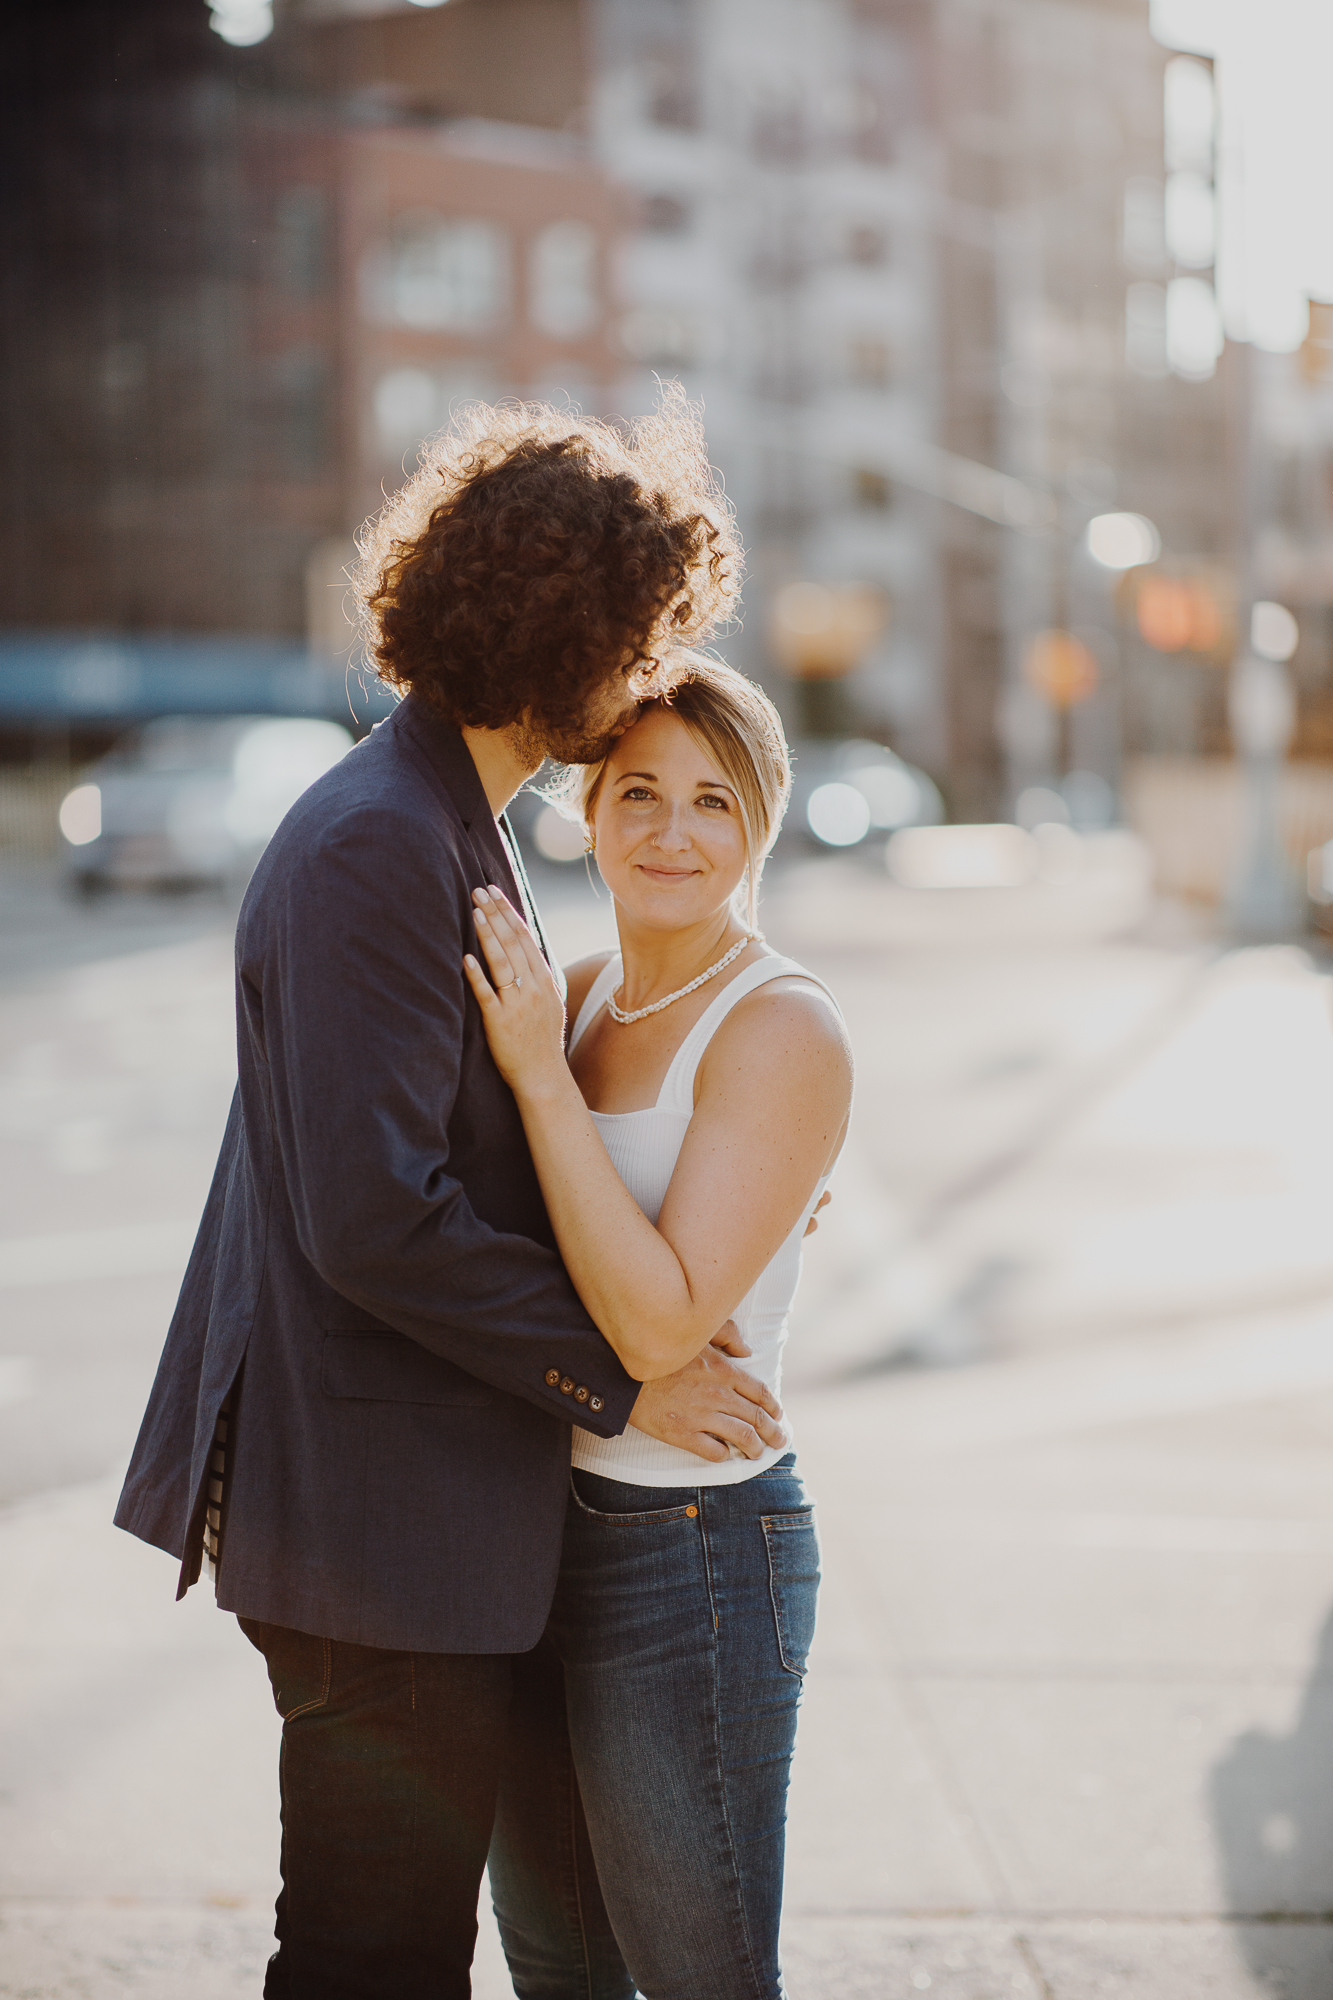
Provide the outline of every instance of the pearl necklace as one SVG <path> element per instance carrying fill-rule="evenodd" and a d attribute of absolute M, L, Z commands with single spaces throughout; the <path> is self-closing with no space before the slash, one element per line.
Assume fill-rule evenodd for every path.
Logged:
<path fill-rule="evenodd" d="M 621 1025 L 629 1024 L 658 1013 L 696 990 L 723 970 L 751 943 L 759 940 L 760 934 L 747 932 L 714 964 L 691 982 L 661 1000 L 636 1010 L 624 1011 L 617 1004 L 613 995 L 609 996 L 606 1004 L 611 1018 Z"/>

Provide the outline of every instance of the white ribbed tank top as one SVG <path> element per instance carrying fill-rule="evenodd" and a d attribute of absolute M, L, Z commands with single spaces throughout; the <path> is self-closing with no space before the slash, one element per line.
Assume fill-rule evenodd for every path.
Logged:
<path fill-rule="evenodd" d="M 619 1176 L 655 1226 L 694 1108 L 694 1081 L 705 1048 L 731 1008 L 760 986 L 778 977 L 796 976 L 829 991 L 795 961 L 767 953 L 733 978 L 720 992 L 686 1036 L 671 1063 L 654 1107 L 618 1114 L 590 1112 Z M 756 1460 L 733 1453 L 728 1461 L 712 1462 L 630 1427 L 619 1436 L 605 1440 L 576 1427 L 573 1434 L 573 1465 L 627 1483 L 664 1487 L 740 1483 L 769 1467 L 791 1447 L 770 1448 Z M 789 1311 L 799 1282 L 805 1227 L 831 1175 L 823 1176 L 788 1237 L 731 1317 L 753 1353 L 740 1364 L 778 1394 Z M 568 1044 L 571 1052 L 623 977 L 622 957 L 616 953 L 597 976 L 576 1019 Z"/>

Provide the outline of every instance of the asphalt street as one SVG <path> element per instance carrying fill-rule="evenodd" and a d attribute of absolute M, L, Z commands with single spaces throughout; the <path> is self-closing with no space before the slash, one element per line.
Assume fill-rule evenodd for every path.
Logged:
<path fill-rule="evenodd" d="M 1328 2000 L 1333 1981 L 1333 1060 L 1327 975 L 1302 947 L 1229 951 L 1180 913 L 1148 906 L 1133 853 L 1108 845 L 1064 888 L 915 897 L 852 860 L 787 867 L 764 906 L 769 939 L 816 969 L 842 997 L 858 1056 L 858 1111 L 828 1217 L 809 1248 L 786 1385 L 801 1457 L 820 1506 L 827 1579 L 798 1752 L 788 1888 L 787 1961 L 792 2000 L 903 1996 Z M 111 1529 L 108 1520 L 214 1157 L 233 1074 L 228 911 L 203 899 L 74 910 L 35 873 L 0 884 L 0 1644 L 0 1995 L 210 2000 L 260 1992 L 275 1882 L 277 1726 L 256 1657 L 200 1591 L 176 1607 L 170 1563 Z M 563 956 L 608 938 L 608 912 L 579 879 L 553 874 L 538 888 Z M 491 1927 L 484 1924 L 475 1984 L 479 2000 L 510 1992 Z"/>

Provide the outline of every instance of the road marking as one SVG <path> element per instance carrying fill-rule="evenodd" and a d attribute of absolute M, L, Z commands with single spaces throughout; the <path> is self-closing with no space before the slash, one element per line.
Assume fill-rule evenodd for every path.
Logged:
<path fill-rule="evenodd" d="M 0 1291 L 118 1277 L 146 1276 L 181 1272 L 186 1261 L 197 1229 L 196 1221 L 164 1221 L 60 1234 L 0 1240 Z"/>
<path fill-rule="evenodd" d="M 26 1400 L 35 1394 L 36 1383 L 33 1362 L 27 1357 L 0 1357 L 0 1407 Z"/>

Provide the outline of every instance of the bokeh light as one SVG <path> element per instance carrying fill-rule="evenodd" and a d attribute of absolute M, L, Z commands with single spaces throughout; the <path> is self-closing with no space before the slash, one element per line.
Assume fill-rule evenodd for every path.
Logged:
<path fill-rule="evenodd" d="M 806 814 L 809 828 L 821 842 L 833 847 L 850 847 L 864 839 L 871 826 L 871 809 L 862 791 L 852 784 L 836 781 L 817 786 L 807 803 Z"/>
<path fill-rule="evenodd" d="M 238 47 L 254 46 L 265 40 L 273 33 L 274 23 L 272 0 L 213 0 L 210 12 L 210 26 L 225 42 Z"/>
<path fill-rule="evenodd" d="M 1269 600 L 1259 600 L 1252 606 L 1251 623 L 1251 646 L 1262 658 L 1279 663 L 1287 661 L 1295 653 L 1299 640 L 1299 626 L 1293 614 L 1282 604 Z"/>
<path fill-rule="evenodd" d="M 533 839 L 538 851 L 546 861 L 558 864 L 567 864 L 580 860 L 588 852 L 587 841 L 582 827 L 559 811 L 554 805 L 548 804 L 539 813 L 533 825 Z"/>
<path fill-rule="evenodd" d="M 1103 567 L 1114 570 L 1123 570 L 1155 561 L 1161 550 L 1161 537 L 1154 523 L 1138 513 L 1115 512 L 1098 515 L 1089 522 L 1085 534 L 1085 545 L 1092 558 Z"/>
<path fill-rule="evenodd" d="M 67 794 L 59 809 L 59 826 L 64 839 L 72 846 L 86 845 L 99 838 L 102 830 L 102 800 L 99 785 L 88 783 L 76 787 Z"/>
<path fill-rule="evenodd" d="M 1028 683 L 1057 708 L 1070 708 L 1089 698 L 1096 690 L 1099 678 L 1098 664 L 1088 645 L 1070 632 L 1055 629 L 1039 633 L 1029 642 L 1024 659 L 1024 673 Z"/>

